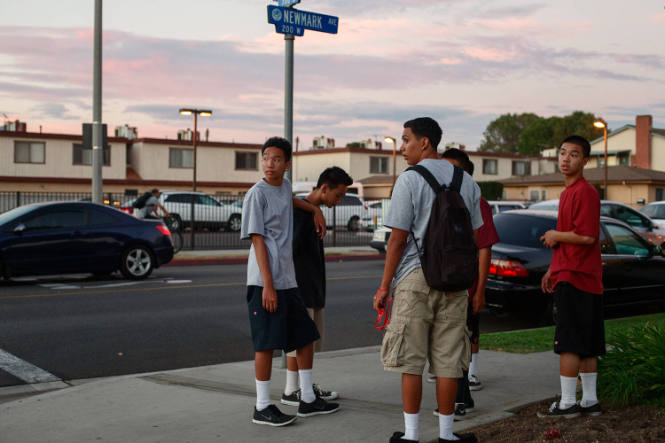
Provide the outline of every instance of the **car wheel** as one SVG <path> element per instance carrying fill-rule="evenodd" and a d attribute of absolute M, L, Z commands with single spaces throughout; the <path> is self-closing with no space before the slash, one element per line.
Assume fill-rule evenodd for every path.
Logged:
<path fill-rule="evenodd" d="M 139 280 L 147 278 L 151 273 L 154 267 L 155 258 L 153 254 L 146 246 L 136 245 L 127 249 L 122 255 L 121 270 L 122 273 L 126 278 L 134 280 Z"/>
<path fill-rule="evenodd" d="M 229 219 L 228 224 L 229 230 L 235 232 L 237 232 L 241 230 L 241 216 L 237 214 L 233 214 Z"/>
<path fill-rule="evenodd" d="M 360 220 L 358 216 L 354 216 L 348 221 L 347 226 L 347 230 L 355 232 L 359 230 L 359 228 Z"/>

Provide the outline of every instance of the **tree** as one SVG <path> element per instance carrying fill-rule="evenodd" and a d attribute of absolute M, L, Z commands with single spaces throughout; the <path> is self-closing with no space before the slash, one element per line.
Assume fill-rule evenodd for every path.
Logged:
<path fill-rule="evenodd" d="M 526 155 L 539 154 L 543 150 L 557 146 L 554 140 L 554 129 L 560 117 L 551 117 L 546 119 L 542 118 L 525 128 L 521 133 L 518 142 L 518 153 Z"/>
<path fill-rule="evenodd" d="M 518 143 L 521 132 L 527 127 L 542 118 L 532 113 L 525 113 L 521 114 L 505 114 L 499 117 L 490 123 L 483 134 L 485 138 L 478 149 L 481 151 L 485 151 L 514 153 L 518 153 Z"/>

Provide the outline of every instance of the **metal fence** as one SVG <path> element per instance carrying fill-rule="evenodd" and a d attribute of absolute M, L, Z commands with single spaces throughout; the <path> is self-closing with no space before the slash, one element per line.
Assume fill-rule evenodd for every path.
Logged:
<path fill-rule="evenodd" d="M 211 250 L 220 249 L 249 249 L 251 242 L 247 240 L 241 240 L 239 231 L 240 227 L 242 206 L 242 196 L 235 195 L 211 196 L 196 194 L 193 224 L 191 214 L 192 194 L 186 191 L 171 191 L 162 193 L 162 203 L 170 213 L 177 217 L 182 224 L 183 249 Z M 327 215 L 330 226 L 324 241 L 325 246 L 367 246 L 371 240 L 374 223 L 365 210 L 363 219 L 356 220 L 357 214 L 344 207 L 334 207 L 332 213 Z M 0 191 L 0 213 L 28 204 L 44 202 L 83 201 L 91 201 L 91 193 L 35 192 L 14 192 Z M 104 204 L 129 212 L 135 212 L 130 203 L 138 196 L 119 193 L 103 193 Z M 336 221 L 332 227 L 331 219 Z"/>

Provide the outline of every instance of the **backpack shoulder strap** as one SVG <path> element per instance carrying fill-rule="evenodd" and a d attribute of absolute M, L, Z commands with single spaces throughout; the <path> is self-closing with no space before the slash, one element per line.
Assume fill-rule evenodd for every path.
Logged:
<path fill-rule="evenodd" d="M 450 185 L 450 189 L 458 193 L 460 193 L 463 179 L 463 169 L 457 166 L 454 166 L 454 171 L 452 180 Z"/>
<path fill-rule="evenodd" d="M 441 188 L 441 186 L 433 175 L 428 169 L 421 165 L 415 165 L 405 169 L 408 171 L 413 170 L 420 174 L 427 182 L 433 190 L 436 195 Z"/>

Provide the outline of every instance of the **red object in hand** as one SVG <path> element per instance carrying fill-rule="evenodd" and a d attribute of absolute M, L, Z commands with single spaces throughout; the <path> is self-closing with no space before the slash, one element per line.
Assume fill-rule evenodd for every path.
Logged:
<path fill-rule="evenodd" d="M 382 330 L 389 324 L 390 316 L 391 304 L 393 300 L 393 297 L 389 297 L 386 301 L 384 306 L 378 309 L 377 317 L 374 324 L 377 330 Z"/>
<path fill-rule="evenodd" d="M 560 431 L 556 429 L 550 429 L 544 433 L 542 438 L 545 440 L 550 440 L 561 439 L 562 437 Z"/>

